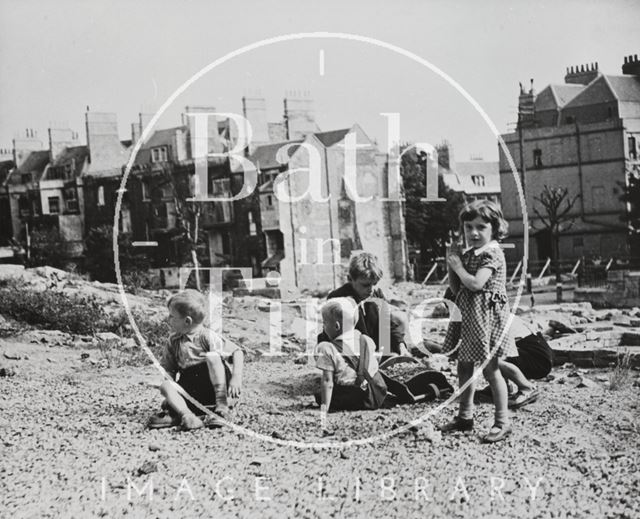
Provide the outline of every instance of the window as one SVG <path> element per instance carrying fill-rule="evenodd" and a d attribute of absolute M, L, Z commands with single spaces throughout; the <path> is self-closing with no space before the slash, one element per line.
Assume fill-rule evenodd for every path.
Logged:
<path fill-rule="evenodd" d="M 249 233 L 251 236 L 255 236 L 257 234 L 256 229 L 256 225 L 253 218 L 253 214 L 252 212 L 248 212 L 249 229 Z"/>
<path fill-rule="evenodd" d="M 77 193 L 75 187 L 69 187 L 64 190 L 65 207 L 67 212 L 77 212 L 79 209 L 77 197 Z"/>
<path fill-rule="evenodd" d="M 104 190 L 104 186 L 99 186 L 98 189 L 98 206 L 104 206 L 105 204 Z"/>
<path fill-rule="evenodd" d="M 567 116 L 565 119 L 566 124 L 573 124 L 575 121 L 575 117 L 571 116 Z"/>
<path fill-rule="evenodd" d="M 272 207 L 273 206 L 273 202 L 272 195 L 267 195 L 267 203 L 268 207 Z"/>
<path fill-rule="evenodd" d="M 168 158 L 168 150 L 166 146 L 161 146 L 163 147 L 158 147 L 152 148 L 151 152 L 152 154 L 151 158 L 153 163 L 163 162 L 167 162 Z"/>
<path fill-rule="evenodd" d="M 150 196 L 148 183 L 146 181 L 142 181 L 141 183 L 142 189 L 142 197 L 143 201 L 150 201 L 151 197 Z"/>
<path fill-rule="evenodd" d="M 21 176 L 21 183 L 26 184 L 26 183 L 30 183 L 32 180 L 32 174 L 30 173 L 23 173 Z"/>
<path fill-rule="evenodd" d="M 485 177 L 482 175 L 472 175 L 472 181 L 475 186 L 480 187 L 484 187 L 485 185 Z"/>
<path fill-rule="evenodd" d="M 59 214 L 60 210 L 60 206 L 59 197 L 55 196 L 56 197 L 50 197 L 48 198 L 49 208 L 49 214 Z"/>
<path fill-rule="evenodd" d="M 543 167 L 542 160 L 542 151 L 537 148 L 533 150 L 533 158 L 534 168 L 541 168 Z"/>
<path fill-rule="evenodd" d="M 637 160 L 637 155 L 638 155 L 636 139 L 634 136 L 629 136 L 628 139 L 628 144 L 629 152 L 628 150 L 629 157 L 630 159 Z"/>
<path fill-rule="evenodd" d="M 212 189 L 214 197 L 227 197 L 231 198 L 230 183 L 229 179 L 214 179 L 212 182 Z"/>
<path fill-rule="evenodd" d="M 27 197 L 23 195 L 21 195 L 18 201 L 18 205 L 20 213 L 21 216 L 25 217 L 29 215 L 30 211 L 29 205 L 29 201 Z"/>

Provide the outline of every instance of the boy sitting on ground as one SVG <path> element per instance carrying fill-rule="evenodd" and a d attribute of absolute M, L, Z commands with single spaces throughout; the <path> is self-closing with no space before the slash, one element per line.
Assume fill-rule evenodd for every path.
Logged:
<path fill-rule="evenodd" d="M 324 333 L 328 340 L 320 342 L 316 348 L 316 366 L 322 370 L 321 391 L 314 396 L 324 410 L 346 410 L 377 409 L 382 405 L 387 393 L 386 386 L 378 369 L 378 365 L 375 355 L 375 345 L 371 338 L 359 332 L 355 327 L 358 316 L 357 306 L 350 298 L 334 298 L 326 302 L 322 308 L 322 316 Z"/>
<path fill-rule="evenodd" d="M 203 414 L 201 410 L 183 397 L 184 392 L 204 407 L 213 407 L 216 414 L 225 419 L 229 419 L 228 397 L 238 398 L 241 392 L 243 363 L 243 352 L 238 346 L 223 338 L 203 325 L 206 309 L 206 300 L 200 292 L 193 290 L 185 290 L 168 299 L 168 321 L 173 332 L 165 349 L 161 364 L 172 380 L 166 380 L 160 385 L 160 390 L 165 399 L 163 403 L 163 412 L 151 417 L 148 424 L 150 428 L 161 428 L 181 425 L 186 431 L 204 427 L 204 421 L 198 416 Z M 226 362 L 230 357 L 233 364 L 233 373 Z"/>
<path fill-rule="evenodd" d="M 376 350 L 384 355 L 392 354 L 409 355 L 404 338 L 406 327 L 406 320 L 401 311 L 392 311 L 381 290 L 373 287 L 383 278 L 383 273 L 375 256 L 365 251 L 352 257 L 349 266 L 347 283 L 327 295 L 328 299 L 343 297 L 351 298 L 359 305 L 357 323 L 355 328 L 372 339 L 376 346 Z M 329 340 L 325 334 L 320 334 L 317 341 Z M 366 301 L 370 298 L 375 298 L 382 301 Z"/>

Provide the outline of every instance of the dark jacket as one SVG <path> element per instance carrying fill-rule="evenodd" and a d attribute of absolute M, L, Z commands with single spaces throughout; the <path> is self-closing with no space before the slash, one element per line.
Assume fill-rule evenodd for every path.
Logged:
<path fill-rule="evenodd" d="M 376 345 L 376 351 L 400 353 L 399 345 L 404 342 L 405 327 L 403 322 L 391 314 L 392 307 L 387 303 L 384 295 L 380 289 L 374 289 L 371 297 L 383 301 L 360 301 L 357 294 L 349 282 L 328 294 L 327 299 L 339 297 L 349 297 L 359 303 L 359 318 L 355 328 L 362 333 L 372 338 Z M 323 331 L 318 337 L 318 342 L 330 340 Z"/>

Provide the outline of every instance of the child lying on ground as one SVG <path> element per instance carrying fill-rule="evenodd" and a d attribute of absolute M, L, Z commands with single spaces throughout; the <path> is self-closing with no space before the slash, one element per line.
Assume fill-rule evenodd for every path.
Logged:
<path fill-rule="evenodd" d="M 372 339 L 358 331 L 355 327 L 358 317 L 357 305 L 350 298 L 334 298 L 326 302 L 322 308 L 323 329 L 328 340 L 320 342 L 316 348 L 316 365 L 322 372 L 320 393 L 316 394 L 316 400 L 324 410 L 344 410 L 377 409 L 382 405 L 387 393 L 387 388 L 378 369 L 378 365 L 375 355 L 375 345 Z"/>
<path fill-rule="evenodd" d="M 151 417 L 148 424 L 150 428 L 161 428 L 181 425 L 186 430 L 198 429 L 205 425 L 199 415 L 205 414 L 182 396 L 185 392 L 204 407 L 213 407 L 215 412 L 224 419 L 229 419 L 229 407 L 227 397 L 238 398 L 241 392 L 243 364 L 243 352 L 238 346 L 223 338 L 203 325 L 206 309 L 205 297 L 199 292 L 194 290 L 185 290 L 171 297 L 168 302 L 169 317 L 168 322 L 174 333 L 170 336 L 161 362 L 162 366 L 173 380 L 166 380 L 160 385 L 160 390 L 165 399 L 163 403 L 163 412 Z M 230 357 L 233 364 L 233 373 L 226 362 Z"/>

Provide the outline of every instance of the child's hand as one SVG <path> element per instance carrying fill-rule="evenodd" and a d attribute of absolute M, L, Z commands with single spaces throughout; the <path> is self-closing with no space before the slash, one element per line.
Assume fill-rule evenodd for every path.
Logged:
<path fill-rule="evenodd" d="M 456 272 L 463 267 L 462 261 L 461 261 L 460 257 L 456 254 L 452 254 L 447 257 L 447 262 L 449 267 L 455 272 Z"/>
<path fill-rule="evenodd" d="M 232 376 L 229 383 L 228 394 L 230 397 L 237 398 L 240 396 L 241 390 L 241 380 L 234 376 Z"/>

